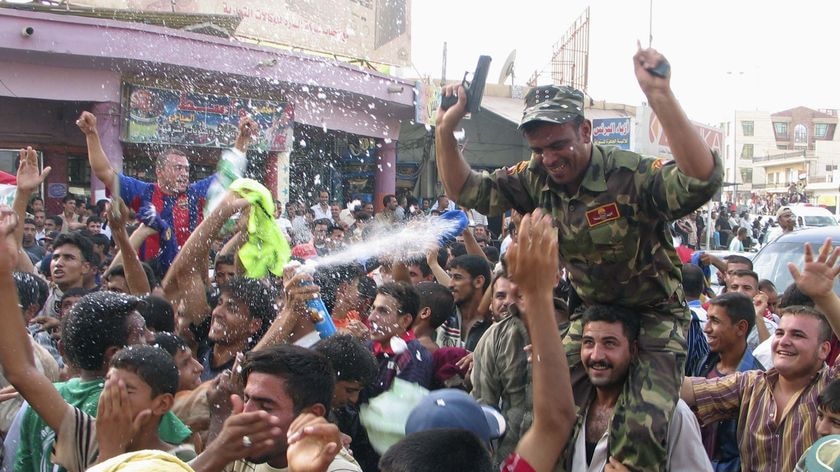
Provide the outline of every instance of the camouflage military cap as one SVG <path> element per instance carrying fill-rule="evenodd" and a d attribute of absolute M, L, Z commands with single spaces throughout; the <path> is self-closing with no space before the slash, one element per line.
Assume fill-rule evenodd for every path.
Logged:
<path fill-rule="evenodd" d="M 582 92 L 571 87 L 567 86 L 547 85 L 532 88 L 525 97 L 525 108 L 519 128 L 533 121 L 542 121 L 561 124 L 568 122 L 579 116 L 584 117 L 584 96 Z"/>

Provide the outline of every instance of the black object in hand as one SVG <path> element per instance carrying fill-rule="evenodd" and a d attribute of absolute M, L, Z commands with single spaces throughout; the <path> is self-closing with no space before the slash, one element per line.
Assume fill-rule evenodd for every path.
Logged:
<path fill-rule="evenodd" d="M 670 66 L 669 62 L 665 59 L 661 60 L 655 67 L 645 69 L 653 75 L 662 78 L 667 78 L 670 74 Z"/>
<path fill-rule="evenodd" d="M 467 100 L 466 109 L 467 113 L 473 114 L 479 111 L 491 60 L 490 56 L 481 55 L 479 59 L 472 81 L 467 81 L 468 71 L 464 76 L 461 84 L 465 87 Z M 441 95 L 440 102 L 441 109 L 446 110 L 458 102 L 457 91 L 455 94 L 448 96 Z"/>

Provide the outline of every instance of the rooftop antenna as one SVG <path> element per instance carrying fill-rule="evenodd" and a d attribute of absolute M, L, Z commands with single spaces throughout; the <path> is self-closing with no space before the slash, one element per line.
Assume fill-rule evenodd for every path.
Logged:
<path fill-rule="evenodd" d="M 653 0 L 649 0 L 649 48 L 653 47 L 652 46 L 652 26 L 653 4 Z"/>

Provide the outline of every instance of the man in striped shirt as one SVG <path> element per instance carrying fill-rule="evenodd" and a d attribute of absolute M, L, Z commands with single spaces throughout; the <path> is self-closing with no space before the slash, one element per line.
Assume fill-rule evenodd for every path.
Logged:
<path fill-rule="evenodd" d="M 782 319 L 772 338 L 772 353 L 775 367 L 765 372 L 758 371 L 742 372 L 714 379 L 687 378 L 680 395 L 695 411 L 701 423 L 707 424 L 728 419 L 738 419 L 738 444 L 743 471 L 789 472 L 793 470 L 798 459 L 817 438 L 817 396 L 830 382 L 838 377 L 838 368 L 825 365 L 830 348 L 829 339 L 832 333 L 840 333 L 840 299 L 832 290 L 834 280 L 840 273 L 840 266 L 836 265 L 840 253 L 840 249 L 832 250 L 830 241 L 826 241 L 815 258 L 811 246 L 806 244 L 804 265 L 801 271 L 791 264 L 790 269 L 797 287 L 804 293 L 813 298 L 819 311 L 801 306 L 791 306 L 782 310 Z"/>

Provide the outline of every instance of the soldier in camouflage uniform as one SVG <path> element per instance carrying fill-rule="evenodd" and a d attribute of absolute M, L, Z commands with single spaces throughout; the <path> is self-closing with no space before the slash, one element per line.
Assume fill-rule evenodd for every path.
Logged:
<path fill-rule="evenodd" d="M 711 198 L 721 186 L 723 169 L 719 156 L 710 151 L 684 113 L 670 89 L 669 74 L 660 78 L 649 71 L 665 59 L 657 51 L 640 49 L 634 57 L 636 77 L 651 107 L 660 119 L 675 159 L 668 163 L 615 148 L 591 144 L 591 122 L 584 118 L 583 93 L 568 87 L 545 86 L 532 89 L 526 97 L 526 106 L 520 127 L 533 153 L 530 161 L 491 173 L 475 173 L 460 153 L 453 133 L 465 113 L 465 91 L 459 86 L 445 87 L 444 95 L 458 94 L 458 103 L 445 111 L 437 110 L 436 147 L 438 170 L 449 196 L 462 205 L 488 215 L 497 215 L 512 207 L 523 214 L 540 207 L 552 212 L 559 230 L 559 254 L 579 301 L 564 342 L 571 369 L 576 401 L 581 406 L 592 393 L 580 361 L 581 317 L 582 309 L 591 304 L 617 304 L 633 309 L 641 319 L 640 351 L 637 363 L 631 368 L 610 427 L 610 454 L 633 470 L 663 470 L 668 422 L 677 401 L 686 354 L 685 334 L 690 317 L 681 286 L 680 263 L 668 230 L 668 222 L 689 214 Z"/>

